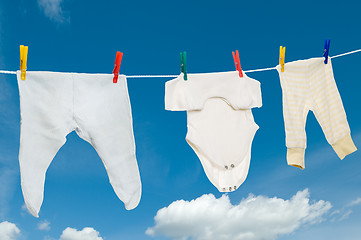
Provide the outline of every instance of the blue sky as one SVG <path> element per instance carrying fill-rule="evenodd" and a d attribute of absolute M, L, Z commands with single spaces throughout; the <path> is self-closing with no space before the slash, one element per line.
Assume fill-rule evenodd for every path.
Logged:
<path fill-rule="evenodd" d="M 17 239 L 105 240 L 127 239 L 205 239 L 199 229 L 204 229 L 205 215 L 210 226 L 228 223 L 236 233 L 250 232 L 256 235 L 236 239 L 291 239 L 341 239 L 356 240 L 360 237 L 361 205 L 361 154 L 359 150 L 341 161 L 328 144 L 318 123 L 310 111 L 306 126 L 308 146 L 306 153 L 306 170 L 287 166 L 281 90 L 277 71 L 247 74 L 261 82 L 263 107 L 253 110 L 255 121 L 260 127 L 253 142 L 251 165 L 247 179 L 240 189 L 223 197 L 206 177 L 197 156 L 186 143 L 186 113 L 164 111 L 164 84 L 168 79 L 127 79 L 132 107 L 138 161 L 144 193 L 139 206 L 128 212 L 114 193 L 100 159 L 93 148 L 73 132 L 67 138 L 67 142 L 57 154 L 47 172 L 44 200 L 39 219 L 33 217 L 25 210 L 21 191 L 18 158 L 20 128 L 19 97 L 15 76 L 0 74 L 0 237 L 8 235 L 10 240 Z M 231 51 L 238 49 L 242 66 L 244 70 L 275 66 L 278 62 L 279 45 L 286 46 L 286 62 L 322 56 L 324 39 L 331 39 L 330 56 L 361 48 L 361 30 L 360 1 L 313 1 L 309 0 L 294 2 L 283 0 L 274 3 L 270 1 L 133 1 L 17 0 L 0 0 L 0 70 L 15 70 L 19 69 L 19 44 L 29 45 L 28 70 L 69 72 L 112 73 L 116 51 L 125 52 L 120 72 L 127 75 L 144 74 L 179 74 L 179 52 L 186 50 L 188 55 L 188 69 L 189 73 L 232 71 L 234 66 Z M 333 59 L 334 74 L 344 104 L 355 145 L 361 149 L 361 113 L 359 109 L 361 80 L 358 70 L 361 63 L 361 53 Z M 280 210 L 290 212 L 294 220 L 284 224 L 284 229 L 272 234 L 264 221 L 272 212 L 275 203 Z M 237 205 L 249 211 L 246 219 L 231 218 L 225 213 L 237 212 Z M 220 218 L 200 212 L 205 205 L 220 213 Z M 263 215 L 256 215 L 252 201 L 264 207 Z M 246 222 L 261 223 L 258 231 L 242 225 Z M 197 228 L 192 233 L 185 221 L 188 215 Z M 221 229 L 207 239 L 217 239 L 225 232 Z M 177 209 L 183 209 L 181 216 L 171 215 Z M 175 224 L 167 226 L 166 219 L 173 219 Z M 164 208 L 163 215 L 157 214 L 158 210 Z M 183 234 L 177 233 L 177 229 L 183 229 Z M 301 203 L 304 211 L 298 212 Z M 274 221 L 282 221 L 276 217 Z"/>

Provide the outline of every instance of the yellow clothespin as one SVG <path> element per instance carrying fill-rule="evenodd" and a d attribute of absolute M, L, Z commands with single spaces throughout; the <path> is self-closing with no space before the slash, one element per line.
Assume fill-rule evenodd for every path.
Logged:
<path fill-rule="evenodd" d="M 28 47 L 29 46 L 20 45 L 20 66 L 21 76 L 21 80 L 25 80 L 26 78 L 27 61 Z"/>
<path fill-rule="evenodd" d="M 284 72 L 285 56 L 285 51 L 286 47 L 284 47 L 280 46 L 280 52 L 279 63 L 281 67 L 281 72 Z"/>

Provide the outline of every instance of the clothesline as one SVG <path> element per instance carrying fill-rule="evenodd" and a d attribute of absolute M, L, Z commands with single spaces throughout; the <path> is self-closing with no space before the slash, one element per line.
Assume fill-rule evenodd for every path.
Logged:
<path fill-rule="evenodd" d="M 347 55 L 359 52 L 361 51 L 361 49 L 357 49 L 359 50 L 353 50 L 355 51 L 348 52 L 341 54 L 331 57 L 331 58 L 335 58 Z"/>
<path fill-rule="evenodd" d="M 178 75 L 132 75 L 128 76 L 127 74 L 127 78 L 174 78 L 180 76 Z M 265 71 L 274 70 L 277 68 L 275 67 L 271 67 L 269 68 L 264 68 L 260 69 L 248 70 L 242 71 L 246 73 L 253 72 L 258 72 Z M 359 50 L 356 50 L 344 53 L 334 56 L 330 57 L 331 59 L 348 55 L 359 52 L 361 52 L 361 49 L 357 49 Z M 0 70 L 0 73 L 7 74 L 16 74 L 16 71 L 14 71 Z"/>

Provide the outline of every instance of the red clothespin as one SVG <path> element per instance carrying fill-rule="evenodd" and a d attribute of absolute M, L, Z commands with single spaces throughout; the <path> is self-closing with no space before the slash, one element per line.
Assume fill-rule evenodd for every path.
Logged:
<path fill-rule="evenodd" d="M 232 53 L 234 60 L 235 66 L 237 71 L 239 71 L 239 77 L 243 77 L 243 75 L 240 62 L 239 53 L 237 49 L 235 54 L 234 50 Z"/>
<path fill-rule="evenodd" d="M 113 83 L 117 83 L 119 74 L 120 67 L 123 55 L 123 53 L 118 51 L 117 52 L 115 62 L 114 68 L 113 71 L 114 76 L 113 81 Z"/>

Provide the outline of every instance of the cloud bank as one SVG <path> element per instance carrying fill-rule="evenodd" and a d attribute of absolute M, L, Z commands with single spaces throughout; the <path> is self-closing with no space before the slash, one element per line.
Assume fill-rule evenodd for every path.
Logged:
<path fill-rule="evenodd" d="M 282 235 L 290 234 L 303 225 L 310 224 L 314 224 L 323 221 L 323 217 L 332 207 L 330 203 L 322 200 L 315 202 L 310 201 L 310 195 L 308 189 L 296 193 L 291 199 L 287 200 L 275 197 L 271 198 L 264 196 L 259 196 L 249 195 L 247 199 L 242 199 L 240 203 L 233 206 L 227 194 L 218 199 L 211 194 L 204 195 L 194 200 L 190 201 L 179 200 L 174 202 L 167 207 L 160 209 L 155 216 L 155 226 L 147 229 L 146 234 L 151 236 L 162 235 L 174 239 L 181 240 L 185 240 L 189 238 L 197 240 L 215 239 L 254 240 L 272 240 L 277 238 Z"/>
<path fill-rule="evenodd" d="M 20 235 L 20 231 L 18 227 L 13 223 L 12 223 L 5 221 L 0 223 L 0 239 L 3 240 L 17 240 Z"/>
<path fill-rule="evenodd" d="M 86 227 L 81 230 L 78 230 L 73 228 L 67 227 L 62 233 L 59 240 L 103 240 L 98 231 L 97 232 L 94 228 Z M 13 223 L 6 221 L 2 222 L 0 222 L 0 240 L 20 240 L 20 229 Z M 38 224 L 37 228 L 40 230 L 44 230 L 49 231 L 50 229 L 50 222 L 46 221 L 44 221 Z M 56 239 L 49 236 L 45 236 L 43 240 L 56 240 Z"/>
<path fill-rule="evenodd" d="M 68 227 L 63 232 L 60 238 L 60 240 L 104 240 L 102 239 L 104 238 L 100 237 L 99 232 L 92 228 L 87 227 L 82 229 L 81 231 Z"/>

